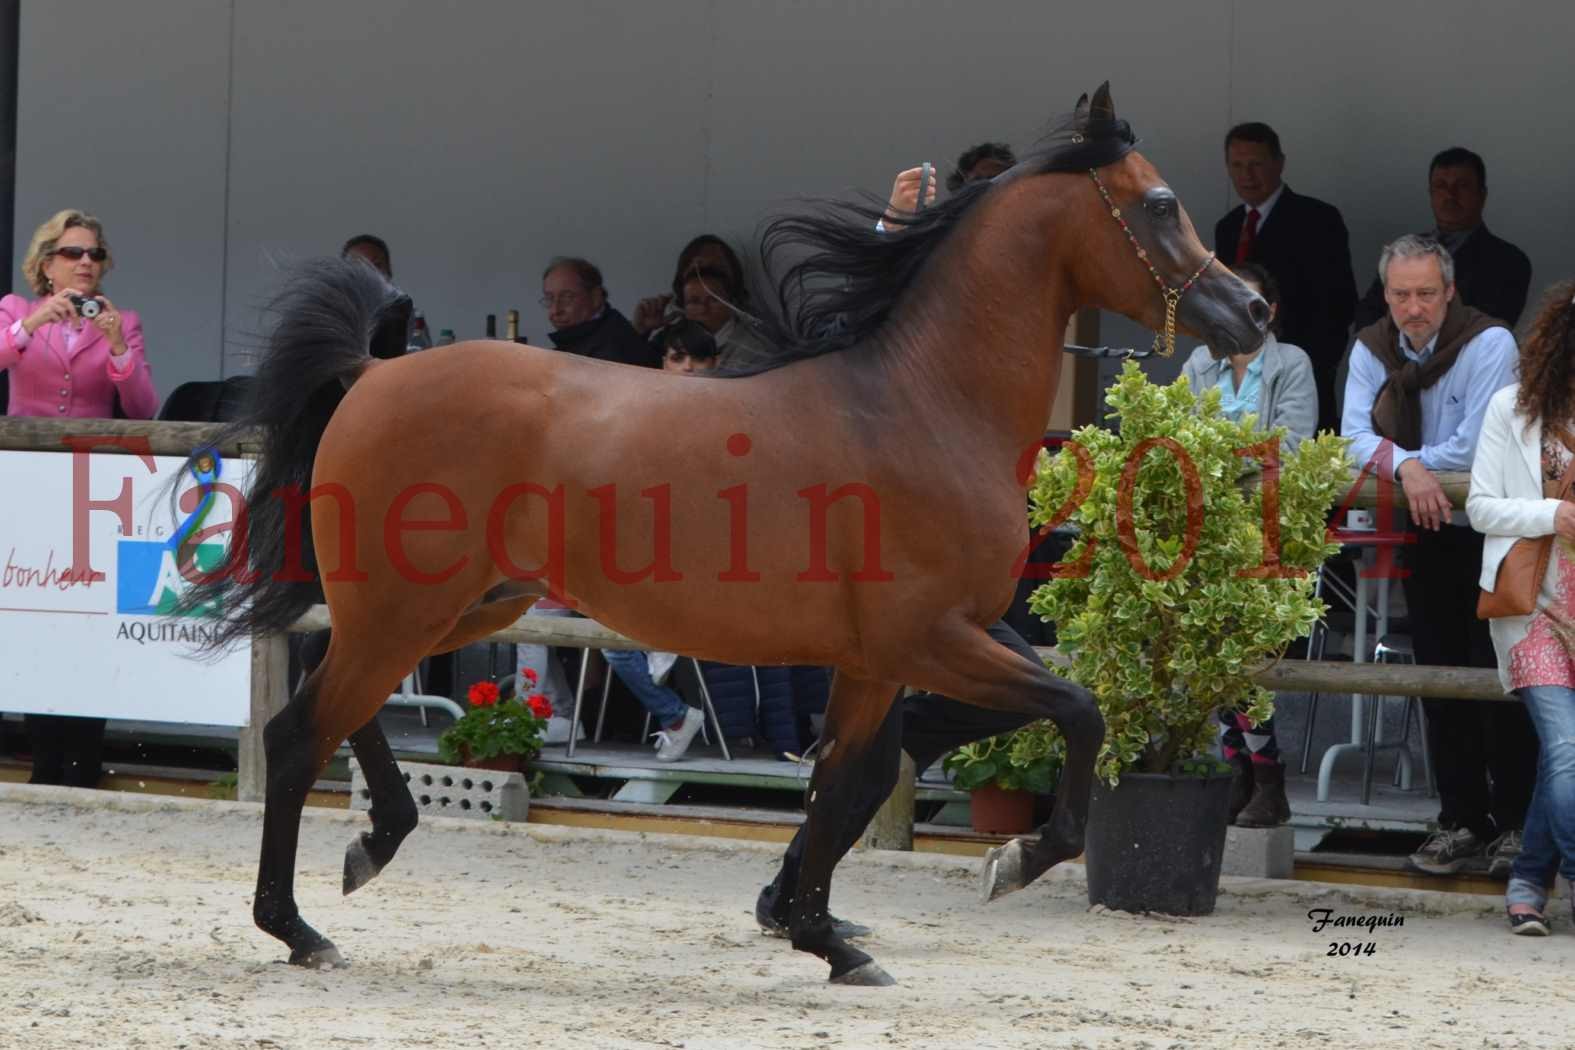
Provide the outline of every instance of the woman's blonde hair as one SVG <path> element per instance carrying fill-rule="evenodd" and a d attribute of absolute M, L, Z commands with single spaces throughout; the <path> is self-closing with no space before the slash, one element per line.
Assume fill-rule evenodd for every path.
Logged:
<path fill-rule="evenodd" d="M 80 227 L 91 230 L 97 238 L 99 247 L 109 252 L 101 222 L 95 217 L 73 208 L 58 212 L 38 227 L 34 233 L 22 265 L 22 273 L 35 294 L 41 297 L 50 294 L 49 280 L 44 276 L 44 266 L 60 239 L 69 228 Z M 111 253 L 105 259 L 101 273 L 107 273 L 113 265 L 113 257 Z"/>

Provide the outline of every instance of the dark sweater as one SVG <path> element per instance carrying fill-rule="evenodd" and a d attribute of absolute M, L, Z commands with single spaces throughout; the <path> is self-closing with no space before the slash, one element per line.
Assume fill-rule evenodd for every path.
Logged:
<path fill-rule="evenodd" d="M 602 360 L 647 367 L 660 367 L 662 351 L 641 336 L 620 312 L 610 306 L 605 308 L 600 316 L 589 321 L 548 333 L 555 348 L 563 351 Z"/>

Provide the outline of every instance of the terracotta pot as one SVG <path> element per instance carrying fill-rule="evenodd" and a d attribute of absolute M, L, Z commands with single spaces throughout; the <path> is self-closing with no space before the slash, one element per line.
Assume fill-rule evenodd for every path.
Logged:
<path fill-rule="evenodd" d="M 466 767 L 508 772 L 515 772 L 526 773 L 528 760 L 533 756 L 515 754 L 505 754 L 483 759 L 474 759 L 466 752 L 464 758 Z"/>
<path fill-rule="evenodd" d="M 993 784 L 973 791 L 970 797 L 971 823 L 976 832 L 992 834 L 1020 834 L 1032 830 L 1035 798 L 1032 793 L 1020 790 L 1005 790 Z"/>

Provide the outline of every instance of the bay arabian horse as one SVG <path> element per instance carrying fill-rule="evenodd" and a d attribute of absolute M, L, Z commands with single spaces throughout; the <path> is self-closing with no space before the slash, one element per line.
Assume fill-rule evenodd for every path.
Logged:
<path fill-rule="evenodd" d="M 325 654 L 266 730 L 266 802 L 254 919 L 302 965 L 342 964 L 338 950 L 299 915 L 293 890 L 299 823 L 308 788 L 348 737 L 371 789 L 370 828 L 347 848 L 343 888 L 349 894 L 378 874 L 416 823 L 416 809 L 374 716 L 418 659 L 488 637 L 548 593 L 651 647 L 733 664 L 798 664 L 834 667 L 832 692 L 807 797 L 806 841 L 789 923 L 793 948 L 819 955 L 842 984 L 891 984 L 881 967 L 834 932 L 827 909 L 832 872 L 880 803 L 864 785 L 875 739 L 902 685 L 1056 722 L 1069 747 L 1052 817 L 1034 840 L 1014 842 L 991 859 L 1000 890 L 1014 889 L 1082 851 L 1094 760 L 1104 728 L 1090 693 L 994 642 L 984 630 L 1008 608 L 1025 542 L 1025 490 L 1056 387 L 1067 321 L 1080 306 L 1112 309 L 1155 329 L 1178 325 L 1224 354 L 1260 343 L 1268 308 L 1204 249 L 1175 195 L 1138 153 L 1104 86 L 1030 160 L 877 233 L 878 210 L 847 206 L 779 222 L 766 240 L 801 250 L 782 280 L 774 367 L 718 380 L 669 374 L 486 340 L 384 361 L 402 348 L 409 303 L 360 262 L 325 261 L 300 270 L 275 305 L 280 315 L 258 369 L 245 426 L 262 429 L 262 451 L 230 562 L 188 592 L 188 604 L 220 603 L 219 644 L 244 632 L 281 631 L 322 594 L 333 623 Z"/>

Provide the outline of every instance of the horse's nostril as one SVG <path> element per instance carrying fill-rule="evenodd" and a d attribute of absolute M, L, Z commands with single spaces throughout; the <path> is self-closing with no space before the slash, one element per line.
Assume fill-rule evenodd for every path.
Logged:
<path fill-rule="evenodd" d="M 1271 310 L 1265 300 L 1260 297 L 1254 297 L 1249 306 L 1249 315 L 1255 325 L 1261 329 L 1266 327 L 1270 320 Z"/>

